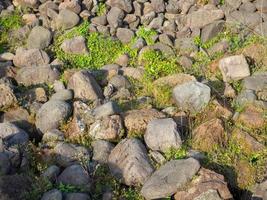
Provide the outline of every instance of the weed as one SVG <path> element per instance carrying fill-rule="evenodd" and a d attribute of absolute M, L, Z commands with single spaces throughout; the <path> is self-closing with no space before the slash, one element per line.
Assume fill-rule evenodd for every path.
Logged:
<path fill-rule="evenodd" d="M 142 26 L 140 27 L 139 28 L 137 32 L 136 31 L 137 38 L 142 38 L 146 41 L 147 45 L 153 45 L 154 43 L 153 37 L 158 34 L 157 33 L 155 30 L 147 28 L 143 26 Z"/>
<path fill-rule="evenodd" d="M 172 160 L 183 159 L 187 157 L 187 149 L 184 145 L 183 147 L 179 149 L 171 148 L 164 153 L 165 156 L 167 160 Z"/>
<path fill-rule="evenodd" d="M 80 192 L 84 192 L 84 190 L 82 188 L 75 186 L 67 184 L 60 183 L 57 185 L 57 189 L 64 193 Z"/>

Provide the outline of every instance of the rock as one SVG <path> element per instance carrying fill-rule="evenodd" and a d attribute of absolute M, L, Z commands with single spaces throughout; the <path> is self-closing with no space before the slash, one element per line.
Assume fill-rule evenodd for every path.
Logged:
<path fill-rule="evenodd" d="M 50 100 L 42 106 L 40 110 L 38 112 L 36 118 L 36 128 L 42 133 L 44 133 L 48 131 L 53 129 L 57 129 L 64 120 L 67 120 L 70 115 L 72 110 L 71 106 L 67 103 L 63 101 L 57 100 Z"/>
<path fill-rule="evenodd" d="M 119 40 L 123 43 L 125 44 L 130 43 L 134 36 L 134 32 L 132 30 L 125 28 L 118 28 L 117 31 L 116 35 Z"/>
<path fill-rule="evenodd" d="M 62 90 L 61 90 L 57 92 L 51 96 L 51 100 L 56 100 L 69 101 L 73 99 L 74 95 L 73 91 L 72 90 L 64 89 Z"/>
<path fill-rule="evenodd" d="M 120 10 L 122 9 L 116 7 L 112 7 L 108 13 L 107 16 L 107 20 L 110 26 L 114 28 L 116 28 L 120 26 L 121 26 L 123 21 L 122 21 L 125 15 L 124 14 L 123 10 Z"/>
<path fill-rule="evenodd" d="M 31 31 L 28 38 L 27 43 L 28 48 L 33 49 L 43 49 L 49 46 L 50 42 L 51 42 L 52 36 L 51 32 L 45 28 L 41 26 L 35 26 Z"/>
<path fill-rule="evenodd" d="M 97 140 L 93 142 L 92 141 L 93 153 L 93 160 L 98 162 L 102 164 L 104 164 L 108 162 L 108 158 L 112 150 L 115 146 L 111 143 L 107 141 L 101 140 Z"/>
<path fill-rule="evenodd" d="M 78 15 L 72 11 L 65 9 L 61 10 L 60 10 L 58 15 L 57 16 L 56 21 L 56 25 L 57 29 L 64 29 L 62 30 L 70 29 L 77 25 L 78 24 L 80 20 Z"/>
<path fill-rule="evenodd" d="M 225 24 L 225 21 L 221 20 L 217 21 L 216 21 L 211 24 L 207 25 L 202 29 L 201 34 L 201 41 L 204 43 L 208 41 L 214 37 L 218 35 L 218 33 L 222 32 L 224 28 Z"/>
<path fill-rule="evenodd" d="M 253 90 L 249 90 L 245 89 L 246 90 L 242 90 L 238 95 L 235 100 L 235 101 L 237 104 L 238 105 L 243 106 L 250 103 L 254 103 L 255 102 L 257 98 L 254 91 Z"/>
<path fill-rule="evenodd" d="M 103 95 L 100 87 L 93 76 L 92 76 L 90 72 L 85 70 L 81 70 L 83 71 L 79 71 L 72 75 L 68 83 L 68 88 L 74 90 L 74 97 L 83 100 L 91 100 L 102 99 L 103 97 Z"/>
<path fill-rule="evenodd" d="M 63 199 L 61 191 L 60 191 L 56 189 L 52 189 L 52 190 L 45 192 L 42 197 L 41 200 L 61 200 Z"/>
<path fill-rule="evenodd" d="M 222 11 L 223 10 L 211 8 L 213 9 L 208 9 L 202 8 L 195 12 L 190 13 L 185 17 L 186 25 L 187 27 L 194 28 L 202 28 L 207 25 L 212 23 L 217 20 L 224 18 L 224 12 Z"/>
<path fill-rule="evenodd" d="M 49 167 L 41 174 L 41 178 L 42 177 L 49 179 L 51 181 L 55 181 L 60 172 L 60 168 L 58 166 L 54 165 L 53 165 Z"/>
<path fill-rule="evenodd" d="M 232 56 L 225 58 L 221 59 L 219 63 L 219 67 L 223 76 L 223 79 L 225 82 L 234 81 L 240 80 L 251 75 L 250 74 L 249 66 L 244 55 L 235 55 L 237 56 Z"/>
<path fill-rule="evenodd" d="M 144 69 L 140 67 L 141 68 L 131 67 L 124 67 L 120 70 L 122 71 L 124 76 L 132 78 L 139 80 L 141 80 L 144 74 Z"/>
<path fill-rule="evenodd" d="M 80 165 L 72 165 L 68 167 L 58 176 L 58 182 L 67 185 L 72 185 L 72 186 L 88 188 L 90 187 L 91 183 L 90 177 L 87 171 Z"/>
<path fill-rule="evenodd" d="M 219 119 L 213 119 L 211 120 L 206 122 L 202 124 L 195 129 L 194 129 L 192 134 L 193 140 L 194 148 L 199 149 L 199 150 L 208 152 L 211 151 L 218 146 L 222 147 L 226 144 L 227 140 L 227 136 L 224 129 L 223 124 L 223 122 Z"/>
<path fill-rule="evenodd" d="M 196 81 L 191 81 L 180 85 L 177 85 L 173 90 L 173 97 L 178 107 L 183 110 L 188 110 L 191 112 L 198 112 L 200 111 L 209 103 L 210 99 L 211 91 L 209 87 L 204 84 L 201 83 Z"/>
<path fill-rule="evenodd" d="M 177 190 L 177 189 L 181 188 L 187 184 L 193 177 L 198 171 L 200 167 L 200 165 L 198 161 L 192 158 L 188 158 L 190 159 L 173 160 L 168 162 L 162 166 L 156 171 L 154 172 L 150 178 L 146 181 L 141 190 L 141 194 L 147 199 L 154 199 L 165 198 L 170 196 L 174 194 Z"/>
<path fill-rule="evenodd" d="M 192 39 L 193 38 L 183 38 L 177 37 L 176 41 L 175 39 L 175 44 L 174 44 L 176 49 L 178 50 L 181 55 L 190 55 L 190 53 L 198 51 L 198 48 Z"/>
<path fill-rule="evenodd" d="M 94 109 L 92 111 L 92 115 L 97 119 L 101 119 L 101 118 L 109 116 L 114 115 L 121 113 L 121 110 L 117 103 L 113 101 L 110 101 L 102 105 L 98 106 Z"/>
<path fill-rule="evenodd" d="M 81 8 L 80 4 L 78 0 L 69 0 L 65 1 L 59 4 L 59 10 L 67 9 L 72 11 L 77 14 L 79 14 L 81 12 Z"/>
<path fill-rule="evenodd" d="M 116 75 L 114 76 L 110 79 L 109 84 L 111 84 L 114 88 L 118 90 L 122 88 L 124 88 L 129 89 L 131 86 L 131 84 L 127 78 L 121 75 Z"/>
<path fill-rule="evenodd" d="M 238 23 L 243 25 L 250 29 L 254 29 L 256 26 L 262 22 L 261 15 L 258 13 L 257 12 L 251 13 L 244 11 L 236 11 L 232 12 L 228 15 L 226 15 L 226 23 L 230 24 L 228 25 L 232 25 L 236 24 L 237 19 L 238 19 Z"/>
<path fill-rule="evenodd" d="M 16 51 L 16 55 L 14 56 L 13 61 L 14 65 L 18 67 L 29 67 L 43 65 L 49 64 L 50 59 L 46 52 L 43 51 L 38 49 L 31 49 L 27 50 L 19 49 Z"/>
<path fill-rule="evenodd" d="M 55 82 L 53 84 L 53 88 L 55 92 L 60 92 L 58 91 L 62 90 L 66 89 L 64 83 L 63 82 L 59 80 L 55 80 Z"/>
<path fill-rule="evenodd" d="M 66 193 L 65 200 L 91 200 L 91 199 L 87 194 L 83 193 L 68 193 L 67 195 Z"/>
<path fill-rule="evenodd" d="M 1 53 L 0 56 L 0 61 L 12 61 L 15 55 L 14 54 L 9 52 L 4 52 L 6 53 Z"/>
<path fill-rule="evenodd" d="M 153 168 L 149 161 L 149 158 L 145 147 L 140 140 L 136 139 L 125 139 L 120 142 L 117 145 L 111 152 L 109 156 L 108 163 L 111 172 L 113 176 L 120 180 L 125 184 L 129 186 L 136 186 L 144 183 L 147 179 L 152 173 L 154 169 Z"/>
<path fill-rule="evenodd" d="M 233 197 L 230 192 L 225 181 L 223 176 L 213 171 L 203 168 L 201 168 L 196 177 L 185 189 L 179 189 L 177 193 L 175 194 L 174 199 L 177 200 L 193 200 L 191 199 L 198 200 L 223 200 L 232 199 Z"/>
<path fill-rule="evenodd" d="M 56 145 L 54 149 L 54 153 L 55 155 L 56 161 L 60 166 L 67 167 L 78 163 L 78 160 L 82 158 L 82 159 L 86 161 L 88 160 L 89 162 L 90 158 L 89 151 L 84 147 L 80 146 L 76 146 L 72 144 L 66 143 L 61 142 Z"/>
<path fill-rule="evenodd" d="M 54 130 L 50 130 L 46 132 L 45 132 L 42 138 L 42 142 L 48 144 L 52 142 L 55 143 L 55 142 L 64 141 L 65 137 L 64 139 L 64 133 L 56 129 L 52 129 Z"/>
<path fill-rule="evenodd" d="M 256 7 L 258 11 L 265 13 L 267 13 L 267 2 L 259 0 L 257 0 L 254 2 Z"/>
<path fill-rule="evenodd" d="M 239 8 L 240 11 L 249 12 L 253 13 L 254 12 L 256 11 L 256 7 L 255 4 L 254 4 L 251 2 L 246 2 L 242 4 Z"/>
<path fill-rule="evenodd" d="M 123 67 L 127 67 L 129 63 L 130 59 L 129 55 L 127 54 L 123 54 L 119 56 L 115 61 L 115 63 Z"/>
<path fill-rule="evenodd" d="M 182 146 L 182 141 L 179 133 L 177 129 L 177 125 L 173 119 L 169 118 L 166 119 L 155 119 L 149 122 L 147 128 L 144 138 L 147 145 L 150 149 L 158 151 L 165 152 L 171 148 L 178 149 Z"/>
<path fill-rule="evenodd" d="M 106 15 L 100 15 L 102 16 L 97 16 L 91 19 L 92 24 L 104 26 L 107 25 L 107 19 Z"/>
<path fill-rule="evenodd" d="M 12 88 L 9 85 L 5 84 L 0 84 L 0 109 L 4 109 L 16 104 L 17 103 L 17 99 L 14 93 Z"/>
<path fill-rule="evenodd" d="M 38 0 L 14 0 L 13 3 L 15 6 L 30 7 L 32 8 L 37 6 L 38 2 Z"/>
<path fill-rule="evenodd" d="M 108 5 L 112 7 L 116 7 L 121 9 L 128 13 L 130 13 L 131 12 L 133 8 L 132 5 L 132 1 L 128 0 L 109 0 L 105 3 Z"/>
<path fill-rule="evenodd" d="M 86 46 L 85 39 L 83 36 L 78 36 L 71 39 L 64 40 L 60 47 L 65 53 L 74 54 L 88 54 L 88 51 Z"/>
<path fill-rule="evenodd" d="M 140 110 L 131 110 L 124 113 L 123 114 L 124 122 L 125 126 L 128 131 L 128 135 L 130 133 L 135 133 L 139 134 L 144 132 L 146 130 L 147 126 L 147 125 L 151 120 L 160 118 L 164 118 L 165 116 L 164 114 L 160 112 L 155 109 L 144 109 Z"/>
<path fill-rule="evenodd" d="M 151 5 L 154 12 L 157 13 L 164 12 L 165 10 L 165 5 L 164 0 L 151 0 Z"/>
<path fill-rule="evenodd" d="M 44 83 L 48 84 L 52 84 L 55 80 L 59 79 L 60 74 L 58 70 L 54 68 L 54 69 L 49 65 L 43 65 L 36 67 L 37 66 L 31 67 L 24 67 L 18 70 L 17 75 L 15 78 L 17 82 L 26 86 L 42 84 Z"/>
<path fill-rule="evenodd" d="M 158 79 L 155 82 L 154 80 L 154 84 L 161 85 L 167 85 L 171 87 L 174 87 L 178 85 L 181 85 L 188 82 L 192 81 L 196 81 L 195 77 L 187 74 L 179 73 L 180 74 L 167 75 L 169 76 L 162 77 Z"/>
<path fill-rule="evenodd" d="M 244 83 L 243 85 L 245 89 L 250 90 L 258 91 L 263 90 L 266 86 L 267 88 L 267 73 L 259 73 L 261 74 L 257 74 L 244 78 Z"/>
<path fill-rule="evenodd" d="M 266 199 L 267 195 L 267 180 L 264 181 L 260 183 L 255 184 L 253 188 L 252 200 L 262 199 Z"/>
<path fill-rule="evenodd" d="M 3 152 L 0 152 L 0 176 L 8 174 L 10 170 L 11 166 L 9 159 L 7 154 Z"/>
<path fill-rule="evenodd" d="M 3 141 L 5 143 L 9 146 L 16 145 L 20 145 L 25 144 L 28 142 L 29 138 L 28 134 L 23 130 L 19 128 L 15 125 L 11 123 L 7 122 L 3 123 L 0 123 L 0 137 Z"/>
<path fill-rule="evenodd" d="M 123 136 L 124 132 L 123 124 L 122 120 L 119 115 L 113 115 L 111 116 L 107 116 L 100 120 L 98 120 L 91 125 L 90 128 L 89 133 L 90 137 L 94 138 L 95 139 L 101 139 L 110 141 L 114 141 L 118 140 Z"/>

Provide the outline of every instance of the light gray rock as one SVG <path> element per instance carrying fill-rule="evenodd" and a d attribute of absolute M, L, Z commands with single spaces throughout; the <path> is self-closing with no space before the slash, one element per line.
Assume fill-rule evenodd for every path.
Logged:
<path fill-rule="evenodd" d="M 81 70 L 83 71 L 76 72 L 70 79 L 68 83 L 68 88 L 73 90 L 74 92 L 74 97 L 83 100 L 92 100 L 101 99 L 103 98 L 103 94 L 100 87 L 93 76 L 92 76 L 90 72 L 85 70 Z"/>
<path fill-rule="evenodd" d="M 156 171 L 154 172 L 150 178 L 146 181 L 141 190 L 141 194 L 147 199 L 154 199 L 165 198 L 170 196 L 174 194 L 177 190 L 177 189 L 182 187 L 193 178 L 193 177 L 198 171 L 200 167 L 200 165 L 198 161 L 192 158 L 188 158 L 188 159 L 177 160 L 173 160 L 168 162 L 162 166 Z"/>
<path fill-rule="evenodd" d="M 263 0 L 257 0 L 254 2 L 258 11 L 265 13 L 267 13 L 267 2 Z"/>
<path fill-rule="evenodd" d="M 244 81 L 244 85 L 243 85 L 245 89 L 257 91 L 262 90 L 267 87 L 267 73 L 262 73 L 260 74 L 255 74 L 255 75 L 244 78 L 243 83 Z"/>
<path fill-rule="evenodd" d="M 194 198 L 194 200 L 223 200 L 219 195 L 217 191 L 212 189 L 209 190 L 199 195 L 198 197 Z"/>
<path fill-rule="evenodd" d="M 242 90 L 238 96 L 236 97 L 235 101 L 238 105 L 243 106 L 241 105 L 246 105 L 246 104 L 255 102 L 257 98 L 257 97 L 254 91 L 253 90 L 245 89 L 246 90 Z"/>
<path fill-rule="evenodd" d="M 50 59 L 46 52 L 43 51 L 38 49 L 31 49 L 27 50 L 23 49 L 18 49 L 16 52 L 16 54 L 13 59 L 13 62 L 15 66 L 20 67 L 29 67 L 42 65 L 49 64 L 50 60 Z"/>
<path fill-rule="evenodd" d="M 59 79 L 60 74 L 58 70 L 55 68 L 53 68 L 49 65 L 40 65 L 42 66 L 24 67 L 20 69 L 19 69 L 15 78 L 17 82 L 26 86 L 42 84 L 44 83 L 48 84 L 52 84 L 55 80 Z"/>
<path fill-rule="evenodd" d="M 132 1 L 130 0 L 109 0 L 105 3 L 108 5 L 112 7 L 117 7 L 123 10 L 128 13 L 129 13 L 133 10 Z"/>
<path fill-rule="evenodd" d="M 68 101 L 73 99 L 74 98 L 74 94 L 72 90 L 64 89 L 62 90 L 60 90 L 51 96 L 51 100 L 57 100 Z"/>
<path fill-rule="evenodd" d="M 63 198 L 61 191 L 60 191 L 56 189 L 52 189 L 52 190 L 45 192 L 42 197 L 41 200 L 62 200 Z"/>
<path fill-rule="evenodd" d="M 122 21 L 124 17 L 125 16 L 124 11 L 119 8 L 115 7 L 112 7 L 108 13 L 107 16 L 107 20 L 110 26 L 114 28 L 116 28 L 122 25 L 123 21 Z"/>
<path fill-rule="evenodd" d="M 127 88 L 127 89 L 131 87 L 131 83 L 129 81 L 125 76 L 120 75 L 116 75 L 114 76 L 110 79 L 109 84 L 111 84 L 114 88 L 118 90 L 122 88 Z"/>
<path fill-rule="evenodd" d="M 89 200 L 91 199 L 87 194 L 83 193 L 68 193 L 67 195 L 66 193 L 65 200 Z"/>
<path fill-rule="evenodd" d="M 204 27 L 201 31 L 201 41 L 204 43 L 216 36 L 217 36 L 218 33 L 222 32 L 222 29 L 223 31 L 225 25 L 225 21 L 221 20 L 217 21 L 216 21 Z"/>
<path fill-rule="evenodd" d="M 54 165 L 53 165 L 49 167 L 41 174 L 41 176 L 46 178 L 50 180 L 51 181 L 55 181 L 60 172 L 60 168 L 58 166 Z"/>
<path fill-rule="evenodd" d="M 120 180 L 125 184 L 129 186 L 136 186 L 144 183 L 153 172 L 154 171 L 153 167 L 150 163 L 148 155 L 145 147 L 140 140 L 136 139 L 125 139 L 118 143 L 117 145 L 111 152 L 109 156 L 108 163 L 110 170 L 114 177 Z"/>
<path fill-rule="evenodd" d="M 92 114 L 96 119 L 100 119 L 100 118 L 112 115 L 115 115 L 121 113 L 121 110 L 116 102 L 112 101 L 110 101 L 104 104 L 99 106 L 92 110 Z"/>
<path fill-rule="evenodd" d="M 12 88 L 7 84 L 0 84 L 0 109 L 4 109 L 9 107 L 17 103 L 17 99 L 14 93 Z"/>
<path fill-rule="evenodd" d="M 5 175 L 9 173 L 11 165 L 7 154 L 3 152 L 0 152 L 0 176 L 3 175 Z"/>
<path fill-rule="evenodd" d="M 51 32 L 47 29 L 41 26 L 35 26 L 31 31 L 28 38 L 27 43 L 28 48 L 44 49 L 45 48 L 49 46 L 52 38 L 52 36 Z"/>
<path fill-rule="evenodd" d="M 264 37 L 266 37 L 267 35 L 267 21 L 266 21 L 262 23 L 260 23 L 257 27 L 256 25 L 255 32 Z"/>
<path fill-rule="evenodd" d="M 123 43 L 125 44 L 130 43 L 134 36 L 135 35 L 133 31 L 127 28 L 118 28 L 116 34 L 117 38 Z"/>
<path fill-rule="evenodd" d="M 93 153 L 93 160 L 94 160 L 102 164 L 106 163 L 108 162 L 108 158 L 110 154 L 110 153 L 115 146 L 111 143 L 107 141 L 101 140 L 97 140 L 93 142 L 92 141 Z"/>
<path fill-rule="evenodd" d="M 71 106 L 67 103 L 63 101 L 57 100 L 50 100 L 41 107 L 37 114 L 36 119 L 36 128 L 42 133 L 44 133 L 48 131 L 53 129 L 57 129 L 64 120 L 67 120 L 70 115 L 72 110 Z"/>
<path fill-rule="evenodd" d="M 173 119 L 169 118 L 165 119 L 155 119 L 149 122 L 147 128 L 144 138 L 147 145 L 150 149 L 158 151 L 165 152 L 171 148 L 179 149 L 181 147 L 182 143 L 182 142 L 181 138 L 177 129 L 177 125 Z"/>
<path fill-rule="evenodd" d="M 234 81 L 240 80 L 251 75 L 250 74 L 249 66 L 244 55 L 235 55 L 237 56 L 232 56 L 224 58 L 219 61 L 219 67 L 223 76 L 223 79 L 225 82 Z"/>
<path fill-rule="evenodd" d="M 49 143 L 49 142 L 53 142 L 64 141 L 65 137 L 64 139 L 64 133 L 56 129 L 51 129 L 53 130 L 50 130 L 45 133 L 44 134 L 42 138 L 42 142 Z"/>
<path fill-rule="evenodd" d="M 180 85 L 177 85 L 173 90 L 173 97 L 178 107 L 183 110 L 188 110 L 192 112 L 198 112 L 202 110 L 209 102 L 210 101 L 211 91 L 209 87 L 199 82 L 194 81 L 190 81 Z"/>
<path fill-rule="evenodd" d="M 63 9 L 62 11 L 61 9 L 56 19 L 56 25 L 57 29 L 61 29 L 65 30 L 66 29 L 70 29 L 77 25 L 78 24 L 80 20 L 78 15 L 72 11 L 71 11 L 67 9 Z"/>
<path fill-rule="evenodd" d="M 256 12 L 252 13 L 244 11 L 235 11 L 226 16 L 226 23 L 231 24 L 236 26 L 237 25 L 241 25 L 247 27 L 251 29 L 253 29 L 259 24 L 262 22 L 261 16 L 260 14 Z"/>
<path fill-rule="evenodd" d="M 74 54 L 88 54 L 88 50 L 86 46 L 86 42 L 84 37 L 82 36 L 78 36 L 71 39 L 64 40 L 60 47 L 65 53 Z"/>

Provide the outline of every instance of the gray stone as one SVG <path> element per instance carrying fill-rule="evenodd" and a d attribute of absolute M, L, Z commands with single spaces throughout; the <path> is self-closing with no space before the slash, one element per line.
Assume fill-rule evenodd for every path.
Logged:
<path fill-rule="evenodd" d="M 116 75 L 114 76 L 110 79 L 109 84 L 111 84 L 114 88 L 118 90 L 122 88 L 127 88 L 127 89 L 131 87 L 131 83 L 129 81 L 125 76 L 120 75 Z"/>
<path fill-rule="evenodd" d="M 209 102 L 211 94 L 211 91 L 209 87 L 199 82 L 194 81 L 190 81 L 180 85 L 177 85 L 173 90 L 173 97 L 178 107 L 183 110 L 188 110 L 192 112 L 198 112 L 202 110 Z"/>
<path fill-rule="evenodd" d="M 83 193 L 68 193 L 67 195 L 66 193 L 65 200 L 89 200 L 91 199 L 87 194 Z"/>
<path fill-rule="evenodd" d="M 253 29 L 259 24 L 262 22 L 261 16 L 260 14 L 255 12 L 253 13 L 248 12 L 244 11 L 235 11 L 226 16 L 226 23 L 227 23 L 231 24 L 235 26 L 239 25 L 239 26 L 241 25 L 248 28 Z"/>
<path fill-rule="evenodd" d="M 11 165 L 7 154 L 3 152 L 0 152 L 0 176 L 3 175 L 5 175 L 9 173 Z"/>
<path fill-rule="evenodd" d="M 121 111 L 121 110 L 116 102 L 112 101 L 110 101 L 106 103 L 97 107 L 92 111 L 92 115 L 97 119 L 99 119 L 107 116 L 119 114 Z"/>
<path fill-rule="evenodd" d="M 267 35 L 267 21 L 266 21 L 262 23 L 260 23 L 257 27 L 256 25 L 255 32 L 264 37 L 266 37 Z"/>
<path fill-rule="evenodd" d="M 64 89 L 65 90 L 60 90 L 51 96 L 51 100 L 57 100 L 68 101 L 73 99 L 74 95 L 73 91 L 72 90 Z"/>
<path fill-rule="evenodd" d="M 66 143 L 60 142 L 62 143 L 58 143 L 55 147 L 54 150 L 56 161 L 59 165 L 65 167 L 75 164 L 77 164 L 79 159 L 81 158 L 84 160 L 90 160 L 90 155 L 88 150 L 84 147 L 80 146 L 76 146 L 72 144 Z"/>
<path fill-rule="evenodd" d="M 91 180 L 89 175 L 87 171 L 80 165 L 75 165 L 77 164 L 67 167 L 58 177 L 58 182 L 61 183 L 68 185 L 73 185 L 73 186 L 89 188 L 91 184 Z"/>
<path fill-rule="evenodd" d="M 175 47 L 179 52 L 182 55 L 187 55 L 191 53 L 191 52 L 198 51 L 198 48 L 192 39 L 193 38 L 177 38 L 175 41 Z"/>
<path fill-rule="evenodd" d="M 54 165 L 53 165 L 49 167 L 41 174 L 41 176 L 46 178 L 50 180 L 51 181 L 55 181 L 60 172 L 60 168 L 58 166 Z"/>
<path fill-rule="evenodd" d="M 154 12 L 157 13 L 164 12 L 165 10 L 165 5 L 164 0 L 151 0 L 151 5 Z"/>
<path fill-rule="evenodd" d="M 201 41 L 204 43 L 216 36 L 224 29 L 225 22 L 222 20 L 218 21 L 216 21 L 211 24 L 208 25 L 203 28 L 201 32 Z"/>
<path fill-rule="evenodd" d="M 92 141 L 93 153 L 93 160 L 98 162 L 102 164 L 106 163 L 108 162 L 108 158 L 112 150 L 115 146 L 111 143 L 107 141 L 101 140 L 97 140 L 93 142 Z"/>
<path fill-rule="evenodd" d="M 69 10 L 65 9 L 62 10 L 61 9 L 56 19 L 56 25 L 57 29 L 61 29 L 65 30 L 66 29 L 70 29 L 77 25 L 78 24 L 80 20 L 78 15 L 75 13 Z"/>
<path fill-rule="evenodd" d="M 164 15 L 160 14 L 161 15 L 157 15 L 159 16 L 155 18 L 151 20 L 151 21 L 148 26 L 148 28 L 153 29 L 157 29 L 155 30 L 159 29 L 158 30 L 162 29 L 162 27 L 164 19 Z"/>
<path fill-rule="evenodd" d="M 231 10 L 237 10 L 240 6 L 242 2 L 242 0 L 225 0 L 225 4 L 228 8 L 229 6 Z"/>
<path fill-rule="evenodd" d="M 247 77 L 243 80 L 244 84 L 245 85 L 243 85 L 245 89 L 257 91 L 262 90 L 267 87 L 267 73 L 262 73 L 260 74 L 256 74 L 252 76 Z"/>
<path fill-rule="evenodd" d="M 107 25 L 107 16 L 105 15 L 100 15 L 102 16 L 97 16 L 91 19 L 92 24 L 100 25 L 105 26 Z"/>
<path fill-rule="evenodd" d="M 82 70 L 73 74 L 68 83 L 68 88 L 74 90 L 74 97 L 83 100 L 91 100 L 102 99 L 103 97 L 103 95 L 100 87 L 93 76 L 92 76 L 90 72 L 85 70 Z"/>
<path fill-rule="evenodd" d="M 1 53 L 0 56 L 0 61 L 12 61 L 15 55 L 14 54 L 9 52 L 4 52 L 6 53 Z"/>
<path fill-rule="evenodd" d="M 152 165 L 150 164 L 148 155 L 145 147 L 140 140 L 132 138 L 134 139 L 125 139 L 120 142 L 111 152 L 109 156 L 108 164 L 111 172 L 115 178 L 119 179 L 125 184 L 129 186 L 136 186 L 144 183 L 152 173 L 154 170 Z"/>
<path fill-rule="evenodd" d="M 107 20 L 110 26 L 114 28 L 116 28 L 120 26 L 121 26 L 123 21 L 122 21 L 125 15 L 124 14 L 123 10 L 120 10 L 122 9 L 116 7 L 112 7 L 108 13 L 107 16 Z"/>
<path fill-rule="evenodd" d="M 251 75 L 250 74 L 249 66 L 244 55 L 235 55 L 237 56 L 232 56 L 221 59 L 219 63 L 219 67 L 223 76 L 223 79 L 225 82 L 234 81 L 240 80 Z"/>
<path fill-rule="evenodd" d="M 246 2 L 242 4 L 239 8 L 240 11 L 251 12 L 252 12 L 252 13 L 256 11 L 256 7 L 254 3 L 250 2 Z"/>
<path fill-rule="evenodd" d="M 242 90 L 238 96 L 236 97 L 235 101 L 238 105 L 243 106 L 241 105 L 246 105 L 246 104 L 255 102 L 257 98 L 257 96 L 256 96 L 254 91 L 253 90 L 249 90 L 245 89 L 246 90 Z"/>
<path fill-rule="evenodd" d="M 61 191 L 60 191 L 56 189 L 52 189 L 52 190 L 45 192 L 42 197 L 41 200 L 61 200 L 63 199 Z"/>
<path fill-rule="evenodd" d="M 46 143 L 53 142 L 64 141 L 64 133 L 56 129 L 51 129 L 53 130 L 50 130 L 44 133 L 44 134 L 42 138 L 42 142 Z"/>
<path fill-rule="evenodd" d="M 27 43 L 28 48 L 32 48 L 43 49 L 49 46 L 50 42 L 51 42 L 52 36 L 51 32 L 45 28 L 41 26 L 35 26 L 30 33 L 28 38 Z"/>
<path fill-rule="evenodd" d="M 116 35 L 119 40 L 123 43 L 125 44 L 130 43 L 134 36 L 135 35 L 133 31 L 127 28 L 118 28 L 117 31 Z"/>
<path fill-rule="evenodd" d="M 57 129 L 64 120 L 67 120 L 70 115 L 72 110 L 71 106 L 67 103 L 63 101 L 57 100 L 50 100 L 41 107 L 37 114 L 36 119 L 36 128 L 42 133 L 44 133 L 48 131 L 53 129 Z"/>
<path fill-rule="evenodd" d="M 64 40 L 60 47 L 65 53 L 74 54 L 88 54 L 88 50 L 87 50 L 85 38 L 82 36 L 78 36 L 71 39 Z"/>
<path fill-rule="evenodd" d="M 200 165 L 198 161 L 192 158 L 188 158 L 190 159 L 174 160 L 170 161 L 166 163 L 166 164 L 162 166 L 155 172 L 152 175 L 145 183 L 142 188 L 141 193 L 146 199 L 155 199 L 164 198 L 168 197 L 172 195 L 176 192 L 178 188 L 184 187 L 186 183 L 192 179 L 194 175 L 199 171 Z"/>
<path fill-rule="evenodd" d="M 149 122 L 147 128 L 144 138 L 147 145 L 150 149 L 158 151 L 165 152 L 171 148 L 179 149 L 181 147 L 182 143 L 179 133 L 177 129 L 177 125 L 173 119 L 169 118 L 165 119 L 155 119 Z"/>
<path fill-rule="evenodd" d="M 133 9 L 132 5 L 132 1 L 130 0 L 109 0 L 105 3 L 108 5 L 112 7 L 117 7 L 123 10 L 128 13 L 130 13 Z"/>
<path fill-rule="evenodd" d="M 44 83 L 49 84 L 53 84 L 54 81 L 58 79 L 59 79 L 60 74 L 58 70 L 54 68 L 53 68 L 49 65 L 40 65 L 42 66 L 24 67 L 18 70 L 17 75 L 15 78 L 17 82 L 26 86 L 42 84 Z"/>
<path fill-rule="evenodd" d="M 28 134 L 23 130 L 19 128 L 13 124 L 8 122 L 4 122 L 6 123 L 0 123 L 0 137 L 3 141 L 5 143 L 9 146 L 16 145 L 24 144 L 28 142 L 29 138 Z"/>
<path fill-rule="evenodd" d="M 26 50 L 22 49 L 19 49 L 16 51 L 16 55 L 14 57 L 13 62 L 15 66 L 20 67 L 26 67 L 37 66 L 42 65 L 49 64 L 50 59 L 46 52 L 43 51 L 38 49 L 32 49 Z"/>
<path fill-rule="evenodd" d="M 70 10 L 77 14 L 79 14 L 81 11 L 80 1 L 76 0 L 70 0 L 66 1 L 63 1 L 63 2 L 59 4 L 59 10 L 66 9 Z"/>
<path fill-rule="evenodd" d="M 0 109 L 4 109 L 16 104 L 17 103 L 17 99 L 14 93 L 12 88 L 7 84 L 0 84 Z"/>
<path fill-rule="evenodd" d="M 219 195 L 217 191 L 215 190 L 211 190 L 213 189 L 209 190 L 199 195 L 198 197 L 194 198 L 194 200 L 223 200 Z"/>
<path fill-rule="evenodd" d="M 255 2 L 254 2 L 256 7 L 259 12 L 267 13 L 267 2 L 263 0 L 255 0 Z"/>

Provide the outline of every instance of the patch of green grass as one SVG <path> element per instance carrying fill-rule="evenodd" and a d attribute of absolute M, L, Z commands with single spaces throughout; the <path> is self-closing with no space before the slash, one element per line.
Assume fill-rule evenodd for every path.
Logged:
<path fill-rule="evenodd" d="M 68 193 L 79 192 L 83 192 L 86 191 L 82 189 L 84 188 L 77 187 L 72 185 L 60 183 L 57 185 L 57 189 L 64 193 Z"/>
<path fill-rule="evenodd" d="M 106 4 L 101 2 L 98 4 L 97 10 L 97 14 L 96 12 L 97 16 L 101 16 L 105 14 L 106 14 L 107 10 Z"/>
<path fill-rule="evenodd" d="M 147 28 L 143 26 L 141 26 L 136 33 L 136 34 L 138 38 L 142 38 L 146 41 L 147 45 L 152 45 L 154 44 L 154 40 L 151 38 L 153 37 L 158 34 L 157 33 L 155 30 Z"/>
<path fill-rule="evenodd" d="M 165 157 L 168 161 L 170 160 L 174 160 L 183 159 L 187 157 L 187 149 L 184 145 L 183 147 L 179 149 L 171 148 L 164 153 Z"/>
<path fill-rule="evenodd" d="M 10 38 L 11 31 L 13 31 L 17 29 L 22 26 L 22 19 L 18 11 L 16 11 L 6 16 L 2 16 L 0 19 L 0 53 L 1 53 L 10 49 L 13 51 L 16 45 L 16 42 L 12 41 L 12 38 Z"/>

